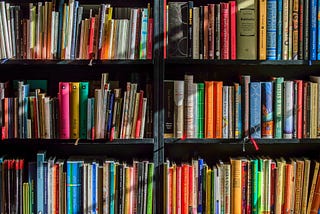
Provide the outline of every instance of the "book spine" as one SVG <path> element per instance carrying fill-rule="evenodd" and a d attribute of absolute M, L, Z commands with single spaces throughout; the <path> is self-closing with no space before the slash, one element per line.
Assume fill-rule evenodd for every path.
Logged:
<path fill-rule="evenodd" d="M 208 39 L 208 58 L 210 59 L 214 59 L 214 55 L 215 47 L 214 48 L 215 42 L 215 8 L 215 4 L 208 4 Z"/>
<path fill-rule="evenodd" d="M 289 45 L 289 0 L 283 0 L 283 9 L 282 26 L 282 60 L 288 60 L 289 58 L 288 54 L 289 48 L 288 43 Z"/>
<path fill-rule="evenodd" d="M 221 7 L 221 30 L 220 34 L 221 44 L 221 59 L 230 59 L 230 18 L 230 14 L 229 3 L 220 3 Z"/>
<path fill-rule="evenodd" d="M 266 58 L 268 60 L 276 60 L 277 50 L 277 40 L 276 42 L 277 36 L 277 0 L 270 0 L 268 1 L 267 2 L 267 36 Z"/>
<path fill-rule="evenodd" d="M 78 82 L 71 82 L 70 85 L 71 89 L 70 87 L 70 138 L 75 139 L 79 138 L 79 96 L 79 87 L 80 83 Z"/>
<path fill-rule="evenodd" d="M 79 116 L 80 120 L 79 132 L 79 137 L 82 139 L 87 139 L 87 121 L 88 101 L 89 87 L 89 83 L 87 82 L 80 82 L 79 87 Z"/>
<path fill-rule="evenodd" d="M 193 75 L 185 75 L 184 85 L 185 89 L 184 98 L 184 135 L 188 138 L 194 138 L 194 134 L 193 136 L 194 131 L 193 120 L 195 119 L 195 115 L 193 115 L 193 111 L 194 105 L 193 100 L 193 96 L 195 96 L 193 93 Z"/>
<path fill-rule="evenodd" d="M 192 58 L 195 59 L 199 59 L 199 34 L 200 16 L 200 8 L 198 7 L 193 7 L 193 15 L 192 34 L 193 32 L 192 39 Z"/>
<path fill-rule="evenodd" d="M 228 103 L 230 98 L 229 99 L 228 86 L 223 86 L 222 105 L 223 105 L 222 112 L 222 138 L 228 138 L 229 136 L 229 131 L 228 127 L 229 119 L 229 107 Z"/>
<path fill-rule="evenodd" d="M 197 83 L 197 94 L 198 112 L 197 110 L 198 118 L 197 124 L 198 130 L 197 137 L 199 138 L 203 138 L 204 136 L 204 123 L 205 119 L 204 110 L 205 106 L 204 91 L 204 84 L 202 83 Z"/>
<path fill-rule="evenodd" d="M 293 0 L 292 13 L 292 60 L 298 60 L 298 56 L 299 38 L 299 0 Z"/>
<path fill-rule="evenodd" d="M 241 80 L 242 96 L 241 101 L 242 99 L 242 107 L 243 131 L 243 137 L 248 137 L 249 135 L 249 126 L 250 122 L 249 120 L 249 116 L 250 102 L 249 104 L 250 98 L 250 86 L 249 88 L 250 80 L 251 76 L 241 76 Z"/>
<path fill-rule="evenodd" d="M 174 81 L 174 137 L 177 138 L 182 138 L 183 136 L 183 127 L 184 121 L 183 123 L 184 117 L 183 119 L 184 111 L 183 106 L 184 90 L 184 81 Z"/>
<path fill-rule="evenodd" d="M 223 121 L 222 116 L 222 104 L 223 100 L 222 96 L 223 92 L 223 82 L 221 81 L 214 81 L 213 84 L 213 132 L 213 137 L 216 138 L 222 138 L 222 125 Z"/>
<path fill-rule="evenodd" d="M 276 58 L 277 60 L 281 60 L 282 58 L 282 27 L 283 9 L 283 0 L 278 0 L 277 3 L 277 24 L 276 33 L 277 37 L 276 44 L 277 42 L 276 51 Z"/>
<path fill-rule="evenodd" d="M 188 57 L 191 58 L 192 58 L 193 54 L 193 48 L 192 50 L 193 44 L 193 1 L 188 1 Z"/>
<path fill-rule="evenodd" d="M 70 104 L 69 97 L 69 90 L 70 90 L 68 82 L 60 82 L 59 85 L 59 102 L 60 122 L 60 128 L 59 135 L 61 139 L 69 139 L 70 137 L 70 122 L 69 108 Z"/>
<path fill-rule="evenodd" d="M 199 13 L 199 59 L 204 59 L 204 6 L 200 6 Z"/>
<path fill-rule="evenodd" d="M 234 101 L 235 99 L 235 109 L 234 113 L 235 119 L 235 124 L 234 129 L 235 135 L 235 139 L 241 139 L 242 137 L 242 129 L 243 131 L 242 124 L 242 107 L 241 98 L 241 94 L 242 86 L 235 82 L 234 87 L 235 93 L 234 91 L 235 96 Z"/>
<path fill-rule="evenodd" d="M 237 28 L 236 21 L 237 17 L 236 16 L 237 10 L 236 1 L 231 1 L 229 2 L 230 6 L 230 59 L 232 60 L 236 60 L 237 58 L 237 38 L 237 31 L 236 33 Z"/>
<path fill-rule="evenodd" d="M 36 192 L 37 197 L 36 199 L 37 213 L 41 212 L 42 214 L 44 211 L 44 206 L 45 202 L 44 201 L 44 187 L 45 189 L 44 182 L 44 162 L 46 157 L 44 156 L 46 155 L 45 152 L 40 152 L 38 153 L 37 154 L 37 172 L 36 187 L 37 185 Z"/>
<path fill-rule="evenodd" d="M 296 137 L 299 139 L 301 139 L 303 135 L 303 81 L 301 80 L 297 80 L 296 79 L 295 84 L 297 88 L 296 93 L 297 91 L 297 99 L 296 103 L 297 103 L 296 109 L 296 113 L 297 121 L 296 119 L 297 124 L 296 125 L 297 128 L 296 133 Z"/>
<path fill-rule="evenodd" d="M 141 12 L 141 30 L 140 43 L 140 47 L 139 51 L 140 51 L 139 55 L 139 59 L 146 59 L 147 53 L 147 42 L 148 24 L 148 12 L 147 8 L 143 8 Z"/>
<path fill-rule="evenodd" d="M 311 18 L 310 22 L 309 33 L 310 37 L 309 46 L 310 55 L 309 53 L 309 60 L 317 60 L 317 18 Z M 310 17 L 317 17 L 317 0 L 310 0 Z"/>
<path fill-rule="evenodd" d="M 229 86 L 228 89 L 229 97 L 228 108 L 229 120 L 228 124 L 229 134 L 229 138 L 233 139 L 235 136 L 234 132 L 235 122 L 234 117 L 235 119 L 235 93 L 234 86 Z"/>
<path fill-rule="evenodd" d="M 284 78 L 282 77 L 278 77 L 275 79 L 274 92 L 274 133 L 274 137 L 277 138 L 282 138 L 282 134 L 283 128 L 282 124 L 283 112 L 283 84 Z"/>
<path fill-rule="evenodd" d="M 304 39 L 303 35 L 304 29 L 304 15 L 305 11 L 304 6 L 304 0 L 300 0 L 299 3 L 298 20 L 298 26 L 299 24 L 298 31 L 298 58 L 299 60 L 303 60 L 303 43 Z"/>
<path fill-rule="evenodd" d="M 153 53 L 153 37 L 154 33 L 153 35 L 154 29 L 154 20 L 153 18 L 149 18 L 148 21 L 148 27 L 147 38 L 148 36 L 147 41 L 147 50 L 146 59 L 152 59 Z"/>
<path fill-rule="evenodd" d="M 215 7 L 215 40 L 215 46 L 214 58 L 217 59 L 221 59 L 221 37 L 221 6 L 220 4 L 216 4 Z"/>
<path fill-rule="evenodd" d="M 273 118 L 273 83 L 271 82 L 262 82 L 261 85 L 262 95 L 261 100 L 262 98 L 262 130 L 261 132 L 262 138 L 273 138 L 274 123 Z"/>
<path fill-rule="evenodd" d="M 320 36 L 320 16 L 319 18 L 320 12 L 320 3 L 318 0 L 317 7 L 317 39 L 319 40 Z M 320 58 L 320 46 L 319 41 L 318 42 L 317 45 L 316 49 L 317 47 L 317 60 L 319 60 Z"/>
<path fill-rule="evenodd" d="M 284 108 L 283 119 L 284 117 L 283 126 L 283 138 L 292 138 L 293 136 L 293 104 L 294 100 L 293 81 L 284 81 Z"/>
<path fill-rule="evenodd" d="M 253 138 L 261 138 L 261 83 L 259 82 L 251 82 L 250 85 L 250 136 Z"/>
<path fill-rule="evenodd" d="M 213 113 L 214 115 L 213 108 L 213 86 L 213 82 L 211 81 L 206 81 L 205 84 L 205 115 L 204 113 L 205 121 L 205 138 L 212 138 L 214 137 L 213 123 L 214 123 L 213 118 Z"/>
<path fill-rule="evenodd" d="M 305 60 L 309 60 L 309 38 L 310 40 L 309 33 L 309 28 L 310 22 L 309 18 L 310 10 L 310 4 L 309 0 L 304 0 L 304 8 L 303 21 L 304 19 L 303 26 L 303 59 Z"/>

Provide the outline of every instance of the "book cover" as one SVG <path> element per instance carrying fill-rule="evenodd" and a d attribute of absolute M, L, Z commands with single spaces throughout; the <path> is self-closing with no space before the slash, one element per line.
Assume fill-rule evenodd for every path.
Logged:
<path fill-rule="evenodd" d="M 188 3 L 186 2 L 169 2 L 168 5 L 169 6 L 168 11 L 168 57 L 187 57 L 188 53 Z"/>
<path fill-rule="evenodd" d="M 262 109 L 262 128 L 261 132 L 262 138 L 273 138 L 274 123 L 273 118 L 273 83 L 271 82 L 262 82 L 261 85 L 261 90 L 262 94 L 261 98 L 262 102 L 261 101 Z"/>
<path fill-rule="evenodd" d="M 237 24 L 236 22 L 237 18 L 236 14 L 237 12 L 237 8 L 236 1 L 231 1 L 229 2 L 230 6 L 229 5 L 230 9 L 230 59 L 232 60 L 236 60 L 237 58 L 237 31 L 236 33 L 237 28 Z"/>
<path fill-rule="evenodd" d="M 261 138 L 261 83 L 259 82 L 251 82 L 250 85 L 250 136 L 253 138 Z"/>
<path fill-rule="evenodd" d="M 164 129 L 164 137 L 167 138 L 173 137 L 174 117 L 174 104 L 173 100 L 174 96 L 174 81 L 166 80 L 164 82 L 164 122 L 165 120 Z"/>
<path fill-rule="evenodd" d="M 310 40 L 309 33 L 309 28 L 310 22 L 309 18 L 310 10 L 309 8 L 310 4 L 309 0 L 304 0 L 304 8 L 303 21 L 304 19 L 303 26 L 303 59 L 305 60 L 309 60 L 309 38 Z"/>
<path fill-rule="evenodd" d="M 198 7 L 193 7 L 193 11 L 192 13 L 193 17 L 192 22 L 193 20 L 192 27 L 192 58 L 195 59 L 199 59 L 199 34 L 200 16 L 200 8 Z"/>
<path fill-rule="evenodd" d="M 70 138 L 75 139 L 79 138 L 79 125 L 80 121 L 79 108 L 80 108 L 79 104 L 79 96 L 80 88 L 79 90 L 80 83 L 78 82 L 71 82 L 70 85 Z"/>
<path fill-rule="evenodd" d="M 258 10 L 257 6 L 258 2 L 257 0 L 237 0 L 237 55 L 237 59 L 257 60 L 257 56 L 257 30 Z"/>
<path fill-rule="evenodd" d="M 184 81 L 176 81 L 178 80 L 174 81 L 174 137 L 177 138 L 182 138 L 183 134 L 183 127 L 184 121 L 183 123 L 184 117 L 184 109 L 183 105 L 184 101 L 183 102 L 184 94 Z"/>
<path fill-rule="evenodd" d="M 223 108 L 222 110 L 223 94 L 223 82 L 221 81 L 213 81 L 213 138 L 222 138 L 222 122 L 223 124 L 222 114 Z"/>
<path fill-rule="evenodd" d="M 198 114 L 197 121 L 197 138 L 203 138 L 204 136 L 204 127 L 205 117 L 204 113 L 205 105 L 205 96 L 204 98 L 205 90 L 204 88 L 205 84 L 203 83 L 197 83 L 197 105 L 198 103 L 197 112 L 197 116 Z"/>
<path fill-rule="evenodd" d="M 69 139 L 70 137 L 70 120 L 69 109 L 70 105 L 69 92 L 70 91 L 69 82 L 59 82 L 59 109 L 60 115 L 59 119 L 60 124 L 59 137 L 62 139 Z"/>
<path fill-rule="evenodd" d="M 193 93 L 193 75 L 185 75 L 184 78 L 184 92 L 185 90 L 184 97 L 184 133 L 185 137 L 190 138 L 194 138 L 194 131 L 193 120 L 194 122 L 196 116 L 192 114 L 194 113 L 194 107 L 193 96 L 195 96 Z"/>
<path fill-rule="evenodd" d="M 250 125 L 249 116 L 249 111 L 250 107 L 249 103 L 250 99 L 250 90 L 249 84 L 250 86 L 250 81 L 251 77 L 248 75 L 243 75 L 240 80 L 241 84 L 242 92 L 241 98 L 242 102 L 241 101 L 242 107 L 242 111 L 243 129 L 243 137 L 248 137 L 249 135 L 249 123 Z"/>
<path fill-rule="evenodd" d="M 229 138 L 229 128 L 228 128 L 230 120 L 229 122 L 229 120 L 232 115 L 229 115 L 229 99 L 230 99 L 229 95 L 228 86 L 223 86 L 222 93 L 223 93 L 222 96 L 222 138 Z"/>
<path fill-rule="evenodd" d="M 188 58 L 192 58 L 193 56 L 193 27 L 194 29 L 193 24 L 193 1 L 188 1 Z"/>
<path fill-rule="evenodd" d="M 299 38 L 299 0 L 293 0 L 292 13 L 292 60 L 298 60 L 298 56 Z"/>
<path fill-rule="evenodd" d="M 234 95 L 235 93 L 234 101 L 235 99 L 234 106 L 234 113 L 235 119 L 234 124 L 235 122 L 234 128 L 235 139 L 241 139 L 243 134 L 242 119 L 242 102 L 241 97 L 242 87 L 240 84 L 236 83 L 234 83 Z"/>
<path fill-rule="evenodd" d="M 267 3 L 267 24 L 266 46 L 266 59 L 269 60 L 276 60 L 277 52 L 277 0 L 268 0 Z"/>
<path fill-rule="evenodd" d="M 283 86 L 284 78 L 282 77 L 278 77 L 274 78 L 274 101 L 274 137 L 277 138 L 282 138 L 283 128 Z"/>
<path fill-rule="evenodd" d="M 89 82 L 80 82 L 79 87 L 79 120 L 80 118 L 79 125 L 79 137 L 82 139 L 87 139 L 87 120 L 88 102 L 89 86 Z"/>
<path fill-rule="evenodd" d="M 201 7 L 204 9 L 203 10 L 203 17 L 202 15 L 203 23 L 203 47 L 199 47 L 202 48 L 203 48 L 203 59 L 207 59 L 209 58 L 208 53 L 209 55 L 208 49 L 209 51 L 208 45 L 209 47 L 209 37 L 208 39 L 209 33 L 208 34 L 209 28 L 209 15 L 208 6 L 206 5 Z"/>
<path fill-rule="evenodd" d="M 214 138 L 214 134 L 213 123 L 214 123 L 213 118 L 214 112 L 213 107 L 214 103 L 213 98 L 213 81 L 205 81 L 205 115 L 204 113 L 205 131 L 204 129 L 205 138 Z"/>
<path fill-rule="evenodd" d="M 230 7 L 229 3 L 225 3 L 221 2 L 220 4 L 221 6 L 220 11 L 221 9 L 221 27 L 220 25 L 221 30 L 220 34 L 221 54 L 221 59 L 230 59 Z"/>
<path fill-rule="evenodd" d="M 295 105 L 296 105 L 294 110 L 296 121 L 295 119 L 295 123 L 296 123 L 294 127 L 295 127 L 296 138 L 301 139 L 303 135 L 303 81 L 301 80 L 295 80 L 295 84 L 294 85 L 296 94 L 295 95 L 296 99 L 295 101 Z"/>
<path fill-rule="evenodd" d="M 214 55 L 214 59 L 221 59 L 221 25 L 221 5 L 219 4 L 215 4 L 215 23 L 214 38 L 215 36 L 215 43 L 214 47 L 215 47 Z"/>
<path fill-rule="evenodd" d="M 309 27 L 309 37 L 310 35 L 309 44 L 309 60 L 317 60 L 317 20 L 319 19 L 315 18 L 311 18 L 310 20 Z M 317 10 L 318 6 L 317 5 L 317 0 L 310 0 L 310 17 L 318 17 Z"/>
<path fill-rule="evenodd" d="M 214 55 L 215 49 L 215 4 L 208 4 L 208 39 L 208 58 L 210 59 L 214 59 L 215 53 Z"/>
<path fill-rule="evenodd" d="M 81 168 L 83 164 L 83 161 L 78 160 L 80 161 L 69 159 L 67 161 L 67 174 L 66 185 L 66 189 L 67 197 L 66 195 L 67 201 L 66 205 L 67 207 L 67 212 L 65 213 L 77 213 L 81 212 L 81 190 L 82 186 L 81 181 Z"/>
<path fill-rule="evenodd" d="M 44 163 L 46 160 L 46 152 L 40 152 L 38 153 L 37 154 L 37 160 L 36 165 L 37 169 L 36 171 L 37 175 L 36 184 L 36 211 L 37 209 L 36 213 L 43 213 L 45 212 L 44 207 L 45 203 L 44 190 L 45 186 L 44 179 L 45 181 L 44 167 Z"/>
<path fill-rule="evenodd" d="M 283 0 L 283 9 L 282 16 L 283 14 L 282 21 L 282 60 L 288 60 L 289 58 L 288 51 L 289 53 L 289 0 Z"/>

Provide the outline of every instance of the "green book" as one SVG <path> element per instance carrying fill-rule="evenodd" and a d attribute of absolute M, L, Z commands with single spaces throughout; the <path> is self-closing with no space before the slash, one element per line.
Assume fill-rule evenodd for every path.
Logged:
<path fill-rule="evenodd" d="M 204 138 L 204 83 L 198 83 L 197 86 L 197 92 L 198 114 L 198 131 L 197 138 Z"/>
<path fill-rule="evenodd" d="M 87 139 L 87 114 L 88 102 L 89 86 L 89 82 L 80 82 L 79 91 L 79 108 L 80 124 L 80 134 L 79 132 L 80 139 Z"/>
<path fill-rule="evenodd" d="M 275 78 L 274 79 L 274 137 L 277 138 L 282 138 L 283 130 L 282 123 L 283 111 L 283 86 L 284 78 L 282 77 L 277 77 Z"/>
<path fill-rule="evenodd" d="M 251 161 L 252 171 L 252 214 L 258 214 L 258 179 L 258 161 L 259 160 L 255 159 Z"/>
<path fill-rule="evenodd" d="M 147 193 L 147 214 L 152 214 L 153 212 L 153 185 L 154 169 L 154 163 L 148 163 L 148 176 Z"/>

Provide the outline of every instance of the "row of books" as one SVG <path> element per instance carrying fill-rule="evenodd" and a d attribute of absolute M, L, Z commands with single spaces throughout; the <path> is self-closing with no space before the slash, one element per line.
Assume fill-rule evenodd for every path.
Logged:
<path fill-rule="evenodd" d="M 233 60 L 237 59 L 254 60 L 320 60 L 318 38 L 320 30 L 316 18 L 319 11 L 318 0 L 307 0 L 303 1 L 295 0 L 270 0 L 266 1 L 250 0 L 234 0 L 229 2 L 224 1 L 199 6 L 195 6 L 193 1 L 188 1 L 180 2 L 170 1 L 164 9 L 164 40 L 166 57 L 170 58 L 179 57 L 186 57 L 196 59 L 220 59 Z"/>
<path fill-rule="evenodd" d="M 0 6 L 0 58 L 31 59 L 141 59 L 152 59 L 153 42 L 153 19 L 150 4 L 144 8 L 127 8 L 113 7 L 109 4 L 93 5 L 80 5 L 79 1 L 69 0 L 68 3 L 63 0 L 40 2 L 36 4 L 30 3 L 25 9 L 23 5 L 15 5 L 1 1 Z"/>
<path fill-rule="evenodd" d="M 264 158 L 230 158 L 230 162 L 219 161 L 216 165 L 209 166 L 204 160 L 200 158 L 189 163 L 184 163 L 180 165 L 166 161 L 163 167 L 164 175 L 164 185 L 163 189 L 164 205 L 164 213 L 233 213 L 251 213 L 255 214 L 262 213 L 284 213 L 317 214 L 320 212 L 320 183 L 319 162 L 306 159 L 293 158 L 286 160 L 283 158 L 276 159 Z"/>
<path fill-rule="evenodd" d="M 2 134 L 2 139 L 20 138 L 27 139 L 87 139 L 91 140 L 98 139 L 108 139 L 111 141 L 114 139 L 140 139 L 152 136 L 152 112 L 150 106 L 147 106 L 148 100 L 151 96 L 152 92 L 151 85 L 146 86 L 147 91 L 139 90 L 137 83 L 127 82 L 125 91 L 119 88 L 119 81 L 108 81 L 108 73 L 103 73 L 100 85 L 93 89 L 94 93 L 92 98 L 89 94 L 90 82 L 59 82 L 59 91 L 57 97 L 51 97 L 37 88 L 34 93 L 30 93 L 30 84 L 25 84 L 22 80 L 18 82 L 17 97 L 4 97 L 5 89 L 1 88 L 1 97 L 2 101 L 0 107 Z"/>
<path fill-rule="evenodd" d="M 223 81 L 206 81 L 203 83 L 194 83 L 193 75 L 185 75 L 184 80 L 166 80 L 164 84 L 165 117 L 164 137 L 169 138 L 214 138 L 241 139 L 246 137 L 257 138 L 282 138 L 287 139 L 316 138 L 320 138 L 320 116 L 319 112 L 320 104 L 319 92 L 320 88 L 320 77 L 316 76 L 310 76 L 311 81 L 295 80 L 286 80 L 282 77 L 274 77 L 270 81 L 260 82 L 252 82 L 249 75 L 242 75 L 240 82 L 232 85 L 224 85 Z"/>
<path fill-rule="evenodd" d="M 46 158 L 46 152 L 39 152 L 37 155 L 37 162 L 27 162 L 22 159 L 0 159 L 0 212 L 3 213 L 133 213 L 134 209 L 137 213 L 153 213 L 153 194 L 154 163 L 147 161 L 134 161 L 131 165 L 113 160 L 104 160 L 84 158 L 70 158 L 66 160 L 58 159 L 54 157 Z"/>

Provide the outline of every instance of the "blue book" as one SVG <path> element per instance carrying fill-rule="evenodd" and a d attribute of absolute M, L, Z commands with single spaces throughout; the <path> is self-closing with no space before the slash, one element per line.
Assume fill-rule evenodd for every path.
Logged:
<path fill-rule="evenodd" d="M 235 138 L 237 139 L 241 139 L 242 137 L 242 130 L 243 132 L 242 125 L 242 109 L 241 104 L 242 106 L 241 97 L 241 91 L 242 89 L 240 84 L 236 83 L 235 86 Z"/>
<path fill-rule="evenodd" d="M 36 191 L 37 183 L 37 163 L 35 162 L 29 162 L 28 165 L 28 180 L 30 191 L 29 189 L 30 207 L 29 212 L 32 213 L 36 213 L 37 205 L 36 207 L 37 197 Z"/>
<path fill-rule="evenodd" d="M 107 131 L 107 135 L 109 139 L 111 135 L 112 122 L 113 116 L 114 97 L 114 93 L 111 93 L 110 98 L 110 100 L 108 110 L 108 115 L 107 119 L 108 117 L 107 127 L 106 125 Z"/>
<path fill-rule="evenodd" d="M 110 212 L 108 213 L 113 214 L 114 214 L 115 208 L 115 181 L 114 177 L 115 173 L 115 163 L 112 161 L 111 160 L 109 167 L 109 180 L 110 184 L 109 186 L 110 194 L 109 198 L 110 196 L 110 205 L 109 203 L 110 208 Z"/>
<path fill-rule="evenodd" d="M 98 183 L 97 181 L 98 177 L 97 175 L 98 171 L 98 167 L 96 162 L 93 162 L 92 165 L 92 214 L 96 214 L 97 212 L 97 204 L 98 200 L 97 195 L 97 187 Z"/>
<path fill-rule="evenodd" d="M 202 200 L 203 202 L 202 198 L 203 198 L 202 192 L 203 188 L 202 189 L 203 182 L 202 184 L 203 180 L 203 176 L 205 175 L 202 175 L 204 162 L 203 159 L 198 159 L 198 174 L 199 172 L 198 179 L 198 213 L 202 213 Z"/>
<path fill-rule="evenodd" d="M 317 0 L 310 0 L 310 33 L 309 31 L 310 39 L 309 43 L 310 47 L 310 60 L 317 60 Z"/>
<path fill-rule="evenodd" d="M 45 213 L 44 210 L 44 203 L 45 205 L 44 199 L 45 201 L 44 194 L 44 190 L 45 186 L 44 181 L 45 183 L 44 172 L 44 164 L 46 157 L 46 152 L 40 152 L 38 153 L 37 154 L 37 165 L 36 163 L 37 169 L 37 177 L 36 181 L 37 189 L 37 209 L 36 213 Z"/>
<path fill-rule="evenodd" d="M 23 103 L 23 121 L 22 126 L 23 124 L 22 130 L 23 134 L 23 138 L 27 138 L 28 129 L 27 128 L 28 112 L 28 102 L 29 98 L 28 100 L 29 92 L 29 84 L 24 84 L 23 86 L 22 84 L 22 89 L 23 97 L 22 95 Z"/>
<path fill-rule="evenodd" d="M 140 51 L 139 58 L 142 59 L 146 59 L 147 51 L 147 46 L 146 48 L 147 42 L 148 24 L 148 9 L 146 8 L 142 8 L 141 11 L 141 28 L 140 45 Z"/>
<path fill-rule="evenodd" d="M 318 11 L 317 20 L 317 41 L 318 39 L 317 46 L 317 60 L 320 60 L 320 44 L 319 40 L 320 36 L 320 15 L 319 17 L 320 13 L 320 1 L 318 0 L 317 11 Z"/>
<path fill-rule="evenodd" d="M 277 60 L 281 60 L 282 58 L 282 15 L 282 10 L 283 0 L 278 0 L 277 5 L 277 33 L 276 31 L 277 37 L 277 46 L 276 50 L 277 54 Z"/>
<path fill-rule="evenodd" d="M 261 100 L 262 108 L 262 138 L 273 138 L 273 83 L 271 82 L 263 82 L 261 83 L 262 97 L 262 102 Z"/>
<path fill-rule="evenodd" d="M 88 102 L 89 86 L 89 82 L 80 82 L 79 89 L 79 105 L 80 127 L 80 132 L 79 134 L 81 139 L 87 139 L 87 120 Z"/>
<path fill-rule="evenodd" d="M 294 95 L 294 85 L 293 81 L 284 81 L 283 87 L 284 89 L 284 105 L 283 110 L 284 108 L 283 115 L 284 119 L 283 124 L 283 138 L 289 139 L 293 138 L 293 130 L 294 126 L 293 121 Z"/>
<path fill-rule="evenodd" d="M 261 138 L 261 83 L 259 82 L 251 82 L 249 88 L 250 86 L 250 115 L 250 136 L 253 138 Z"/>
<path fill-rule="evenodd" d="M 44 195 L 44 213 L 48 213 L 48 163 L 49 162 L 45 161 L 43 163 L 43 167 L 44 177 L 43 175 L 44 181 L 44 187 L 43 191 Z"/>
<path fill-rule="evenodd" d="M 76 36 L 77 28 L 77 17 L 78 13 L 79 1 L 75 1 L 74 4 L 73 22 L 72 32 L 71 41 L 71 49 L 70 60 L 75 59 L 75 52 L 76 40 L 77 34 Z"/>
<path fill-rule="evenodd" d="M 276 60 L 277 52 L 276 53 L 277 47 L 277 0 L 268 0 L 267 3 L 267 47 L 267 60 Z"/>
<path fill-rule="evenodd" d="M 75 160 L 68 160 L 67 163 L 67 210 L 67 214 L 81 213 L 81 184 L 82 177 L 81 174 L 81 168 L 83 164 L 83 161 Z"/>

